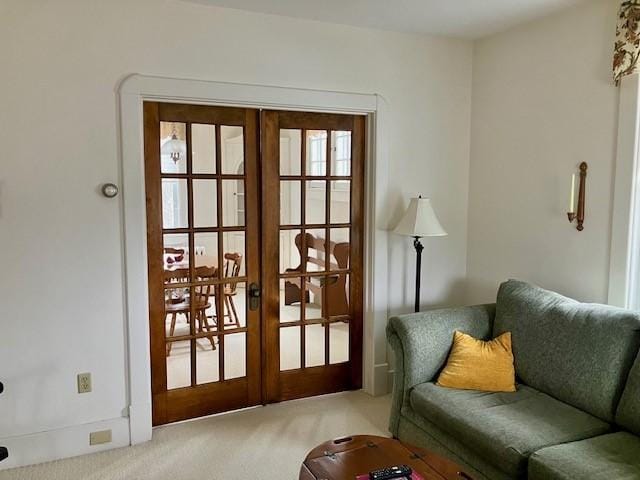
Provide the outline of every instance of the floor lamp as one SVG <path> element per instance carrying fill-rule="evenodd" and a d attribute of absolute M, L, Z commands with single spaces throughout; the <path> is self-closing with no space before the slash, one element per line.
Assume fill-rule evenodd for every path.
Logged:
<path fill-rule="evenodd" d="M 422 237 L 435 236 L 446 236 L 447 232 L 442 227 L 431 205 L 430 200 L 420 196 L 417 198 L 412 198 L 408 207 L 399 223 L 395 229 L 394 233 L 415 238 L 413 243 L 417 254 L 416 261 L 415 311 L 418 312 L 420 307 L 421 255 L 424 248 L 420 240 Z"/>

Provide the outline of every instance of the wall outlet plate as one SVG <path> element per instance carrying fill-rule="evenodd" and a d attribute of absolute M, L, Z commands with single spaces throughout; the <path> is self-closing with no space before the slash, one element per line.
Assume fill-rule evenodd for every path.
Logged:
<path fill-rule="evenodd" d="M 77 375 L 77 381 L 78 393 L 87 393 L 92 391 L 91 373 L 81 373 Z"/>
<path fill-rule="evenodd" d="M 90 445 L 97 445 L 106 443 L 110 443 L 112 440 L 112 430 L 108 430 L 98 431 L 90 433 Z"/>

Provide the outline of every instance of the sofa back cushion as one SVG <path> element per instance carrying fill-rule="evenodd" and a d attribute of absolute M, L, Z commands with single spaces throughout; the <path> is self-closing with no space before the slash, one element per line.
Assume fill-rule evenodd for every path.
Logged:
<path fill-rule="evenodd" d="M 636 360 L 631 370 L 620 401 L 618 407 L 616 414 L 616 423 L 636 434 L 640 436 L 640 354 Z"/>
<path fill-rule="evenodd" d="M 613 420 L 628 375 L 640 346 L 640 315 L 631 311 L 599 304 L 584 304 L 522 281 L 510 280 L 501 285 L 498 294 L 494 327 L 494 337 L 510 330 L 512 337 L 516 374 L 522 382 L 609 422 Z"/>

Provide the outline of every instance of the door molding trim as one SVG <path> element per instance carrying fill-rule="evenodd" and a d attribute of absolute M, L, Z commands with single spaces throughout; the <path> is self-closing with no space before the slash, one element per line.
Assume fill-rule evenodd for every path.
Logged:
<path fill-rule="evenodd" d="M 388 104 L 381 95 L 317 90 L 272 86 L 162 77 L 133 74 L 122 79 L 117 88 L 118 108 L 121 199 L 124 288 L 124 327 L 126 340 L 127 388 L 130 444 L 135 444 L 150 440 L 152 435 L 150 349 L 149 343 L 146 220 L 142 105 L 145 100 L 183 103 L 339 113 L 361 114 L 368 116 L 367 149 L 365 159 L 365 288 L 363 328 L 363 389 L 374 396 L 388 392 L 387 377 L 375 372 L 387 364 L 387 346 L 385 332 L 388 315 L 387 289 L 388 271 L 388 260 L 386 220 L 379 218 L 384 210 L 388 192 L 388 174 L 389 168 L 387 144 L 382 134 L 388 113 Z"/>
<path fill-rule="evenodd" d="M 639 308 L 637 290 L 639 281 L 637 269 L 640 264 L 637 251 L 640 244 L 640 225 L 638 225 L 638 208 L 640 197 L 636 183 L 640 166 L 638 157 L 640 120 L 640 75 L 634 74 L 622 78 L 619 95 L 618 127 L 612 215 L 608 298 L 609 304 L 625 308 Z"/>

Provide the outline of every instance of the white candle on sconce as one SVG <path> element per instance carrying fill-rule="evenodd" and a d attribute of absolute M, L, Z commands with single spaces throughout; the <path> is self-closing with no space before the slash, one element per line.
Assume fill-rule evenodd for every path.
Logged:
<path fill-rule="evenodd" d="M 570 201 L 569 212 L 571 213 L 575 212 L 575 179 L 576 175 L 572 173 L 571 182 L 571 188 Z"/>

